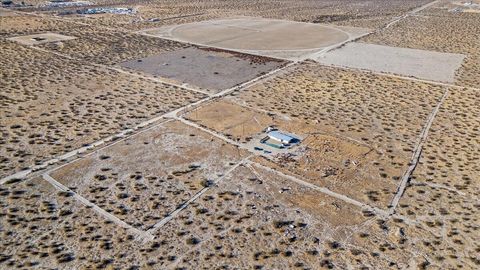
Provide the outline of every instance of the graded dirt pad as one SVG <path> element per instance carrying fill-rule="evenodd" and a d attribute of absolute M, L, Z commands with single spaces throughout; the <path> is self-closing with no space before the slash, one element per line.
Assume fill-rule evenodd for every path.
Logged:
<path fill-rule="evenodd" d="M 458 13 L 450 13 L 432 6 L 417 16 L 410 16 L 388 28 L 363 38 L 359 41 L 363 42 L 381 45 L 425 50 L 450 53 L 462 54 L 466 56 L 461 66 L 457 71 L 455 75 L 455 84 L 462 86 L 478 87 L 480 83 L 480 48 L 477 44 L 480 44 L 480 26 L 478 14 Z"/>
<path fill-rule="evenodd" d="M 240 160 L 244 153 L 233 146 L 229 145 L 210 135 L 196 130 L 178 122 L 168 122 L 143 133 L 130 138 L 115 145 L 99 151 L 88 157 L 75 162 L 53 172 L 52 177 L 98 206 L 115 215 L 129 224 L 139 229 L 146 230 L 150 228 L 206 186 L 206 182 L 216 180 L 231 166 Z"/>
<path fill-rule="evenodd" d="M 278 125 L 278 116 L 273 114 L 268 115 L 267 113 L 241 106 L 231 101 L 230 99 L 225 98 L 220 100 L 209 103 L 196 108 L 185 115 L 186 118 L 201 125 L 224 135 L 231 139 L 245 143 L 251 140 L 256 135 L 260 133 L 269 126 L 274 125 Z"/>
<path fill-rule="evenodd" d="M 359 36 L 369 31 L 367 29 L 351 28 L 344 28 L 336 26 L 305 23 L 269 19 L 244 17 L 220 20 L 216 20 L 165 27 L 141 31 L 149 35 L 202 45 L 206 45 L 224 49 L 232 50 L 249 53 L 289 59 L 293 60 L 305 58 L 310 54 Z"/>
<path fill-rule="evenodd" d="M 206 96 L 197 93 L 134 77 L 109 70 L 89 66 L 84 63 L 59 57 L 52 54 L 39 52 L 9 41 L 0 40 L 1 49 L 0 66 L 7 67 L 0 69 L 0 87 L 2 91 L 0 98 L 0 131 L 2 135 L 0 142 L 0 175 L 3 177 L 22 169 L 27 168 L 83 146 L 112 135 L 150 119 L 195 101 Z"/>
<path fill-rule="evenodd" d="M 414 49 L 393 47 L 362 43 L 349 43 L 344 46 L 336 50 L 331 51 L 313 60 L 320 62 L 320 63 L 346 67 L 370 70 L 378 72 L 393 73 L 398 75 L 411 76 L 422 79 L 445 82 L 454 82 L 456 70 L 460 67 L 465 56 L 460 54 L 445 53 Z"/>
<path fill-rule="evenodd" d="M 190 207 L 184 210 L 176 219 L 157 232 L 157 237 L 166 241 L 165 245 L 171 248 L 163 255 L 173 260 L 164 269 L 195 268 L 200 265 L 206 269 L 229 268 L 252 269 L 314 269 L 331 265 L 344 269 L 348 265 L 359 268 L 366 265 L 384 268 L 391 262 L 383 256 L 374 257 L 364 247 L 357 248 L 352 240 L 354 235 L 360 232 L 369 232 L 375 217 L 366 217 L 359 209 L 334 198 L 301 186 L 284 178 L 253 165 L 247 167 L 243 166 L 236 169 L 216 187 L 212 188 Z M 406 258 L 403 254 L 394 255 L 391 251 L 386 251 L 398 265 L 403 265 Z M 344 255 L 331 259 L 340 250 L 344 251 Z M 358 249 L 354 256 L 348 253 Z M 176 235 L 175 240 L 168 236 Z"/>
<path fill-rule="evenodd" d="M 186 84 L 202 88 L 212 92 L 217 92 L 221 90 L 227 89 L 246 81 L 250 80 L 278 67 L 286 62 L 279 60 L 225 51 L 206 48 L 198 48 L 193 47 L 164 53 L 157 55 L 121 63 L 120 66 L 169 79 L 181 84 Z"/>
<path fill-rule="evenodd" d="M 17 42 L 23 45 L 39 45 L 41 44 L 55 42 L 71 40 L 76 38 L 77 37 L 67 36 L 55 33 L 42 33 L 40 34 L 31 35 L 23 36 L 19 36 L 8 38 L 8 40 Z"/>

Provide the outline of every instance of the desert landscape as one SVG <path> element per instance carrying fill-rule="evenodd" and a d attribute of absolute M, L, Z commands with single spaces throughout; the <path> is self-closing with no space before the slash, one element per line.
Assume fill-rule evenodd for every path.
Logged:
<path fill-rule="evenodd" d="M 0 27 L 0 269 L 409 269 L 479 269 L 480 263 L 480 5 L 479 1 L 429 0 L 350 1 L 324 0 L 227 1 L 184 0 L 132 1 L 16 0 L 0 2 Z"/>

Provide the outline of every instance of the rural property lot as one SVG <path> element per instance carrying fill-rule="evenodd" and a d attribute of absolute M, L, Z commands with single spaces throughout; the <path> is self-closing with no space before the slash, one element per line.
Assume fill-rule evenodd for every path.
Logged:
<path fill-rule="evenodd" d="M 0 233 L 0 269 L 430 269 L 478 269 L 480 265 L 479 145 L 480 97 L 478 86 L 478 2 L 407 0 L 320 0 L 244 1 L 222 0 L 96 1 L 83 7 L 47 7 L 72 3 L 27 0 L 23 3 L 2 1 L 8 12 L 0 10 Z M 88 14 L 91 6 L 106 8 L 107 14 Z"/>
<path fill-rule="evenodd" d="M 228 167 L 240 160 L 244 154 L 234 146 L 226 144 L 218 139 L 177 122 L 167 122 L 159 126 L 100 151 L 88 157 L 72 163 L 50 173 L 51 177 L 107 211 L 112 213 L 136 228 L 146 230 L 150 228 L 211 182 L 220 177 Z"/>

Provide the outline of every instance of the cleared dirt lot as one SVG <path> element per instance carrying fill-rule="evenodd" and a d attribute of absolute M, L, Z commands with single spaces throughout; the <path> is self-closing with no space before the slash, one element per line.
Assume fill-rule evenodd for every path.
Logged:
<path fill-rule="evenodd" d="M 15 16 L 17 15 L 13 12 L 7 9 L 1 8 L 0 9 L 0 17 Z"/>
<path fill-rule="evenodd" d="M 40 34 L 31 35 L 23 36 L 19 36 L 8 38 L 8 40 L 17 42 L 23 45 L 37 45 L 46 43 L 63 41 L 75 39 L 75 37 L 70 36 L 66 36 L 54 33 L 44 33 Z"/>
<path fill-rule="evenodd" d="M 244 153 L 234 147 L 223 142 L 209 135 L 177 122 L 169 122 L 100 151 L 91 156 L 61 168 L 50 174 L 56 180 L 102 208 L 114 214 L 131 225 L 139 229 L 148 230 L 168 214 L 184 203 L 197 192 L 206 186 L 207 181 L 212 181 L 221 176 L 227 168 L 241 159 Z"/>
<path fill-rule="evenodd" d="M 356 37 L 368 32 L 367 29 L 343 27 L 289 21 L 244 17 L 209 21 L 164 27 L 163 28 L 141 31 L 149 35 L 202 45 L 206 45 L 219 48 L 275 57 L 291 59 L 293 60 L 305 58 L 310 54 L 321 50 L 324 48 L 337 44 Z"/>
<path fill-rule="evenodd" d="M 230 88 L 241 83 L 252 79 L 278 67 L 282 66 L 285 62 L 279 60 L 218 50 L 207 48 L 199 48 L 191 47 L 144 58 L 121 63 L 122 67 L 128 68 L 156 76 L 166 78 L 180 84 L 185 84 L 213 93 Z"/>
<path fill-rule="evenodd" d="M 478 87 L 480 83 L 478 74 L 480 74 L 480 47 L 476 45 L 480 43 L 480 37 L 478 34 L 480 31 L 479 14 L 457 13 L 452 13 L 434 6 L 423 11 L 417 16 L 411 16 L 388 28 L 369 36 L 362 38 L 361 42 L 390 46 L 434 51 L 441 52 L 462 54 L 466 56 L 461 66 L 457 71 L 455 75 L 455 84 L 462 86 Z"/>
<path fill-rule="evenodd" d="M 331 51 L 320 57 L 313 59 L 321 63 L 346 67 L 357 68 L 379 72 L 392 73 L 405 76 L 411 76 L 422 79 L 444 82 L 454 82 L 456 70 L 460 67 L 465 56 L 461 54 L 443 53 L 432 51 L 393 47 L 362 43 L 349 43 L 344 46 L 336 50 Z"/>
<path fill-rule="evenodd" d="M 230 99 L 221 99 L 221 100 L 209 103 L 195 109 L 186 114 L 185 117 L 190 120 L 226 136 L 236 141 L 239 141 L 245 143 L 251 140 L 253 136 L 262 132 L 266 127 L 280 124 L 277 118 L 279 117 L 271 114 L 269 115 L 263 112 L 240 106 Z"/>

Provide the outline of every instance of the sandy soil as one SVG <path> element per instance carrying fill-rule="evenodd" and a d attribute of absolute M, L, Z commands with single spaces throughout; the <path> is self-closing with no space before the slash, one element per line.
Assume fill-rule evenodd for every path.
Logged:
<path fill-rule="evenodd" d="M 371 74 L 325 67 L 310 62 L 299 65 L 295 69 L 239 93 L 234 97 L 252 107 L 285 115 L 316 127 L 310 132 L 321 131 L 341 134 L 367 144 L 376 149 L 383 149 L 382 152 L 398 156 L 409 157 L 425 120 L 443 93 L 443 87 L 417 82 L 406 81 L 399 79 L 380 76 Z M 307 133 L 308 127 L 303 131 L 296 131 L 300 133 Z"/>
<path fill-rule="evenodd" d="M 73 17 L 77 21 L 94 21 L 99 24 L 111 27 L 121 26 L 127 29 L 134 29 L 138 30 L 166 25 L 171 25 L 216 18 L 224 18 L 230 16 L 249 16 L 290 20 L 303 22 L 328 23 L 369 28 L 379 27 L 391 19 L 419 6 L 429 2 L 425 0 L 392 0 L 388 1 L 376 0 L 366 2 L 362 0 L 351 0 L 339 2 L 335 0 L 294 0 L 267 2 L 260 0 L 241 2 L 232 0 L 200 1 L 185 0 L 177 1 L 164 0 L 151 2 L 109 1 L 95 1 L 99 4 L 109 3 L 120 6 L 137 8 L 137 13 L 132 16 L 127 15 L 113 16 Z M 154 22 L 148 21 L 155 18 L 160 20 Z"/>
<path fill-rule="evenodd" d="M 267 269 L 292 268 L 313 268 L 331 263 L 340 268 L 349 264 L 345 257 L 330 261 L 330 252 L 335 253 L 335 249 L 348 247 L 353 234 L 363 230 L 368 230 L 371 218 L 365 217 L 359 209 L 346 205 L 340 201 L 332 199 L 318 192 L 312 191 L 252 165 L 248 167 L 241 167 L 236 170 L 216 188 L 209 191 L 204 198 L 182 214 L 172 223 L 159 232 L 163 238 L 177 230 L 178 239 L 169 254 L 181 254 L 167 269 L 178 267 L 191 268 L 201 264 L 204 269 L 236 265 L 241 268 L 263 268 Z M 368 261 L 369 253 L 363 253 L 355 266 L 360 266 Z M 388 265 L 387 260 L 380 259 L 373 263 L 379 267 Z M 351 218 L 347 223 L 338 219 L 346 214 Z M 190 239 L 197 239 L 193 243 Z"/>
<path fill-rule="evenodd" d="M 167 52 L 157 55 L 125 62 L 120 64 L 123 67 L 144 72 L 151 75 L 169 79 L 181 85 L 186 83 L 190 86 L 197 87 L 204 91 L 214 93 L 233 87 L 239 84 L 255 78 L 285 64 L 284 61 L 268 58 L 246 55 L 225 51 L 206 48 L 199 48 L 191 47 L 191 48 L 176 50 L 171 52 Z"/>
<path fill-rule="evenodd" d="M 0 41 L 2 56 L 0 60 L 1 69 L 0 87 L 2 91 L 0 106 L 0 129 L 3 135 L 0 141 L 1 175 L 6 176 L 19 170 L 39 163 L 98 140 L 117 133 L 134 125 L 204 97 L 200 94 L 129 76 L 109 70 L 88 66 L 81 62 L 60 58 L 52 54 L 39 52 L 8 41 Z"/>
<path fill-rule="evenodd" d="M 177 122 L 168 122 L 158 127 L 124 141 L 77 162 L 72 163 L 49 174 L 56 180 L 102 208 L 114 214 L 131 225 L 146 231 L 204 187 L 206 182 L 215 180 L 232 164 L 237 162 L 241 159 L 244 152 L 209 135 L 199 132 L 192 128 Z"/>
<path fill-rule="evenodd" d="M 480 153 L 480 129 L 478 116 L 480 115 L 480 93 L 475 90 L 458 90 L 451 91 L 434 122 L 429 137 L 429 141 L 424 148 L 424 157 L 416 170 L 421 182 L 426 182 L 434 184 L 440 184 L 469 195 L 474 196 L 480 192 L 480 187 L 478 183 L 479 177 L 477 173 L 480 169 L 480 165 L 478 161 Z"/>
<path fill-rule="evenodd" d="M 35 34 L 49 32 L 76 37 L 76 39 L 60 42 L 41 44 L 37 46 L 46 49 L 79 59 L 98 64 L 107 64 L 111 65 L 126 61 L 145 57 L 167 51 L 188 47 L 188 45 L 166 40 L 134 34 L 127 33 L 118 29 L 113 29 L 95 26 L 87 24 L 82 24 L 46 17 L 24 16 L 16 16 L 14 17 L 0 17 L 0 23 L 2 27 L 0 30 L 0 35 L 9 37 L 13 36 Z"/>
<path fill-rule="evenodd" d="M 271 114 L 235 104 L 232 100 L 227 99 L 208 104 L 192 111 L 186 117 L 199 124 L 235 140 L 244 143 L 254 140 L 259 140 L 265 136 L 263 130 L 269 126 L 275 126 L 284 131 L 293 133 L 304 138 L 300 147 L 291 152 L 292 157 L 286 158 L 280 154 L 273 163 L 259 158 L 258 162 L 274 168 L 285 173 L 293 173 L 320 187 L 325 187 L 360 201 L 386 209 L 389 204 L 396 189 L 396 182 L 387 176 L 399 174 L 402 170 L 390 168 L 389 158 L 385 157 L 378 151 L 361 142 L 319 129 L 313 125 L 306 125 L 300 121 L 279 115 Z M 352 185 L 358 188 L 351 189 Z"/>
<path fill-rule="evenodd" d="M 248 17 L 241 17 L 225 19 L 205 21 L 180 25 L 169 26 L 156 29 L 141 31 L 145 34 L 190 43 L 249 53 L 289 59 L 291 60 L 304 59 L 310 54 L 317 52 L 323 49 L 346 41 L 357 37 L 370 31 L 369 29 L 346 27 L 341 27 L 330 25 L 297 22 Z"/>
<path fill-rule="evenodd" d="M 460 67 L 465 57 L 463 54 L 442 53 L 431 51 L 393 47 L 362 43 L 349 43 L 341 48 L 330 52 L 314 60 L 324 64 L 346 67 L 357 68 L 379 72 L 391 73 L 399 75 L 408 76 L 434 81 L 454 83 L 456 70 Z"/>
<path fill-rule="evenodd" d="M 17 42 L 23 45 L 36 45 L 53 42 L 58 42 L 75 39 L 75 37 L 70 36 L 66 36 L 54 33 L 42 33 L 42 34 L 19 36 L 8 38 L 8 40 Z"/>
<path fill-rule="evenodd" d="M 452 13 L 434 6 L 421 12 L 419 16 L 410 17 L 394 25 L 375 34 L 361 39 L 362 42 L 391 46 L 435 51 L 439 52 L 465 54 L 466 56 L 461 67 L 457 70 L 455 78 L 456 84 L 462 86 L 478 87 L 480 83 L 478 74 L 480 74 L 480 48 L 476 44 L 480 44 L 480 38 L 478 34 L 480 31 L 479 16 L 474 14 L 460 13 Z"/>
<path fill-rule="evenodd" d="M 311 61 L 297 63 L 244 88 L 206 99 L 207 95 L 160 83 L 155 78 L 120 72 L 119 63 L 192 47 L 188 45 L 129 32 L 144 29 L 237 16 L 250 16 L 371 28 L 377 28 L 394 18 L 429 1 L 415 0 L 365 1 L 361 0 L 203 1 L 192 0 L 130 1 L 97 0 L 98 5 L 134 6 L 138 12 L 133 15 L 71 16 L 53 17 L 59 10 L 41 11 L 36 15 L 0 16 L 0 133 L 0 175 L 4 176 L 152 119 L 159 125 L 136 129 L 114 140 L 72 158 L 68 164 L 57 163 L 44 170 L 31 172 L 26 179 L 2 179 L 0 189 L 0 269 L 353 269 L 477 269 L 480 265 L 478 160 L 480 100 L 478 89 L 442 86 L 389 76 L 322 66 Z M 478 14 L 448 11 L 443 0 L 420 12 L 407 16 L 365 40 L 374 44 L 461 54 L 467 56 L 456 78 L 459 85 L 477 86 Z M 268 160 L 258 156 L 258 151 L 240 151 L 272 122 L 286 132 L 300 135 L 303 141 L 285 155 L 276 155 Z M 8 41 L 8 37 L 37 34 L 47 32 L 78 37 L 74 40 L 27 46 Z M 398 199 L 398 208 L 388 207 L 391 197 Z M 168 112 L 192 104 L 177 115 Z M 419 163 L 415 166 L 412 152 L 419 153 Z M 258 57 L 250 66 L 263 65 Z M 234 58 L 251 59 L 236 52 Z M 40 0 L 25 0 L 38 5 Z"/>

